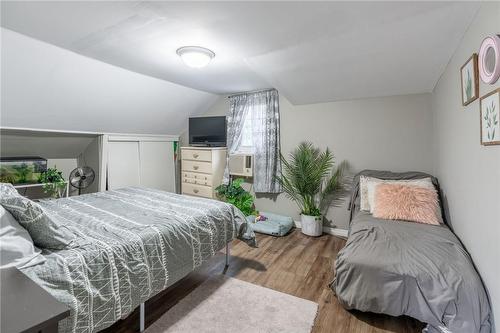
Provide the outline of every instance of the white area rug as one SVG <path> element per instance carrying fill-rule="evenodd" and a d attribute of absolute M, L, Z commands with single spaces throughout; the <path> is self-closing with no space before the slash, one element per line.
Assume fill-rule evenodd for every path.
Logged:
<path fill-rule="evenodd" d="M 146 333 L 187 333 L 191 332 L 202 333 L 206 332 L 229 333 L 276 333 L 280 332 L 293 333 L 307 333 L 311 331 L 319 305 L 311 301 L 299 298 L 283 293 L 232 278 L 221 275 L 206 281 L 177 304 L 146 330 Z"/>

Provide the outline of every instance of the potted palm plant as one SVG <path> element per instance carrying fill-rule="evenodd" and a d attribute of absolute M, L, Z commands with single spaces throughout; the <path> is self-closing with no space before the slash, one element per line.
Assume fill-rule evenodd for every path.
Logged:
<path fill-rule="evenodd" d="M 290 153 L 288 160 L 281 156 L 282 166 L 283 164 L 281 175 L 277 176 L 278 181 L 289 198 L 297 203 L 301 210 L 301 225 L 303 233 L 310 236 L 320 236 L 322 233 L 322 214 L 326 214 L 327 210 L 333 201 L 341 199 L 345 189 L 345 173 L 347 164 L 344 160 L 335 169 L 334 156 L 328 148 L 323 153 L 310 142 L 302 142 L 294 151 Z"/>

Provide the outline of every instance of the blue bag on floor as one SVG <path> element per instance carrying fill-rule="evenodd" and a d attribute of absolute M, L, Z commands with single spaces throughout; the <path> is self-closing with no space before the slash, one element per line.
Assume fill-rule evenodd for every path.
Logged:
<path fill-rule="evenodd" d="M 294 225 L 294 220 L 290 217 L 261 211 L 259 215 L 266 217 L 268 220 L 255 222 L 256 215 L 247 216 L 247 220 L 254 231 L 257 232 L 274 236 L 283 236 L 287 234 L 291 229 Z"/>

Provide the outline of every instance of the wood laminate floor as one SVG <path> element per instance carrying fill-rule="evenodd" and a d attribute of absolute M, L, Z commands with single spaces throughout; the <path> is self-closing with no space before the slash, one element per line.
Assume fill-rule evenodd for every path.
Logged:
<path fill-rule="evenodd" d="M 259 248 L 254 249 L 239 241 L 234 241 L 232 245 L 230 265 L 225 274 L 232 277 L 319 303 L 319 309 L 312 333 L 380 333 L 384 332 L 413 333 L 421 332 L 424 325 L 408 317 L 395 317 L 355 311 L 345 311 L 327 285 L 333 277 L 332 266 L 337 253 L 345 244 L 344 240 L 327 234 L 317 238 L 305 236 L 297 229 L 287 236 L 279 238 L 262 235 L 257 236 Z M 200 268 L 150 300 L 146 304 L 146 328 L 169 309 L 213 274 L 222 274 L 224 267 L 224 254 L 219 254 Z M 103 331 L 107 333 L 137 333 L 139 328 L 138 309 L 127 318 L 116 323 L 111 327 Z"/>

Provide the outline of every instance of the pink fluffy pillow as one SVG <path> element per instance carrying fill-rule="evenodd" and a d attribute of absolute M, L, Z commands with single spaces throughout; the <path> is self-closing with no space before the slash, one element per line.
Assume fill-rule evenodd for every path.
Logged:
<path fill-rule="evenodd" d="M 402 220 L 428 224 L 439 225 L 438 215 L 439 209 L 439 203 L 436 190 L 421 187 L 393 184 L 378 184 L 375 190 L 375 207 L 373 213 L 374 217 L 383 219 Z"/>

